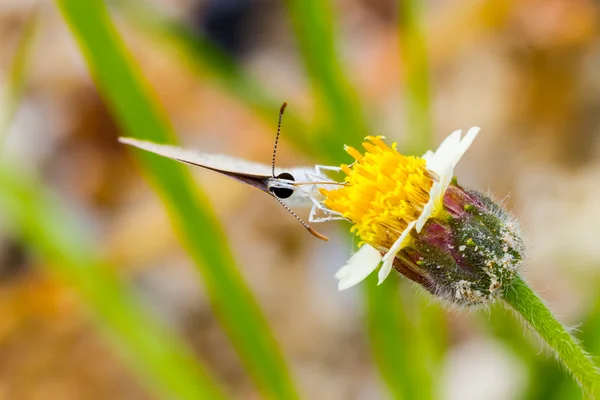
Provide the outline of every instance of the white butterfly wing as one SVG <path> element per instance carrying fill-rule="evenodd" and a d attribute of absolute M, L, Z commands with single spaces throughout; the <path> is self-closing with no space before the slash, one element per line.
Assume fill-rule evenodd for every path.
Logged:
<path fill-rule="evenodd" d="M 160 144 L 126 137 L 120 137 L 119 142 L 129 145 L 172 159 L 185 163 L 201 167 L 219 172 L 238 174 L 265 179 L 271 177 L 271 167 L 266 165 L 224 155 L 204 153 L 186 149 L 171 145 Z M 276 168 L 276 175 L 282 171 Z"/>

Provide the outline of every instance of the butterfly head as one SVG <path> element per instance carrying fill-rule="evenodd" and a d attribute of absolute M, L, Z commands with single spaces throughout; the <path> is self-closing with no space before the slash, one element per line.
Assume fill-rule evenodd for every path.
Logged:
<path fill-rule="evenodd" d="M 279 199 L 288 199 L 293 195 L 296 188 L 293 184 L 295 181 L 294 177 L 291 173 L 287 172 L 282 172 L 275 177 L 269 179 L 268 189 L 271 194 L 275 197 Z"/>

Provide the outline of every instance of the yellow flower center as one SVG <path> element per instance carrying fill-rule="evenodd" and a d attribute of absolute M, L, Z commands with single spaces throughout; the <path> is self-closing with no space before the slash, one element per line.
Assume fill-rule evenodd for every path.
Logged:
<path fill-rule="evenodd" d="M 347 175 L 345 179 L 346 185 L 336 190 L 320 190 L 325 197 L 324 204 L 329 209 L 340 213 L 354 224 L 350 231 L 357 233 L 363 243 L 367 243 L 378 249 L 389 249 L 394 242 L 411 222 L 418 218 L 429 198 L 429 192 L 433 182 L 431 172 L 426 169 L 425 159 L 411 156 L 404 156 L 397 151 L 395 142 L 390 149 L 379 137 L 368 136 L 363 144 L 366 151 L 364 155 L 352 147 L 346 147 L 346 152 L 357 160 L 352 166 L 341 165 L 343 172 Z"/>

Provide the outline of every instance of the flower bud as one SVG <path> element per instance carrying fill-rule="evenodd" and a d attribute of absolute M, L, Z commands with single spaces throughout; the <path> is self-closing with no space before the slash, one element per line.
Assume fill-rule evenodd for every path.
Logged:
<path fill-rule="evenodd" d="M 443 198 L 444 213 L 435 218 L 430 218 L 419 233 L 413 235 L 410 244 L 402 249 L 396 256 L 393 264 L 394 268 L 408 278 L 420 284 L 431 293 L 447 301 L 461 305 L 473 305 L 488 302 L 494 299 L 513 278 L 522 262 L 524 248 L 518 224 L 511 215 L 505 211 L 488 197 L 476 191 L 468 191 L 453 182 L 447 189 Z"/>

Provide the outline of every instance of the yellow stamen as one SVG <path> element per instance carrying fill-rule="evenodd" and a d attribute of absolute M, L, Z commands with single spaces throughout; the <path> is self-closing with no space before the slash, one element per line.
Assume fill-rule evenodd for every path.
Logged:
<path fill-rule="evenodd" d="M 351 167 L 343 165 L 342 170 L 347 175 L 345 179 L 346 186 L 333 190 L 320 189 L 325 198 L 324 205 L 332 210 L 340 213 L 354 224 L 351 231 L 361 238 L 362 242 L 367 243 L 379 249 L 388 249 L 410 223 L 418 218 L 429 198 L 429 192 L 433 182 L 432 174 L 426 169 L 425 159 L 402 155 L 396 151 L 395 145 L 391 148 L 379 137 L 368 136 L 362 146 L 367 150 L 364 156 L 354 148 L 346 147 L 346 151 L 357 160 Z"/>

